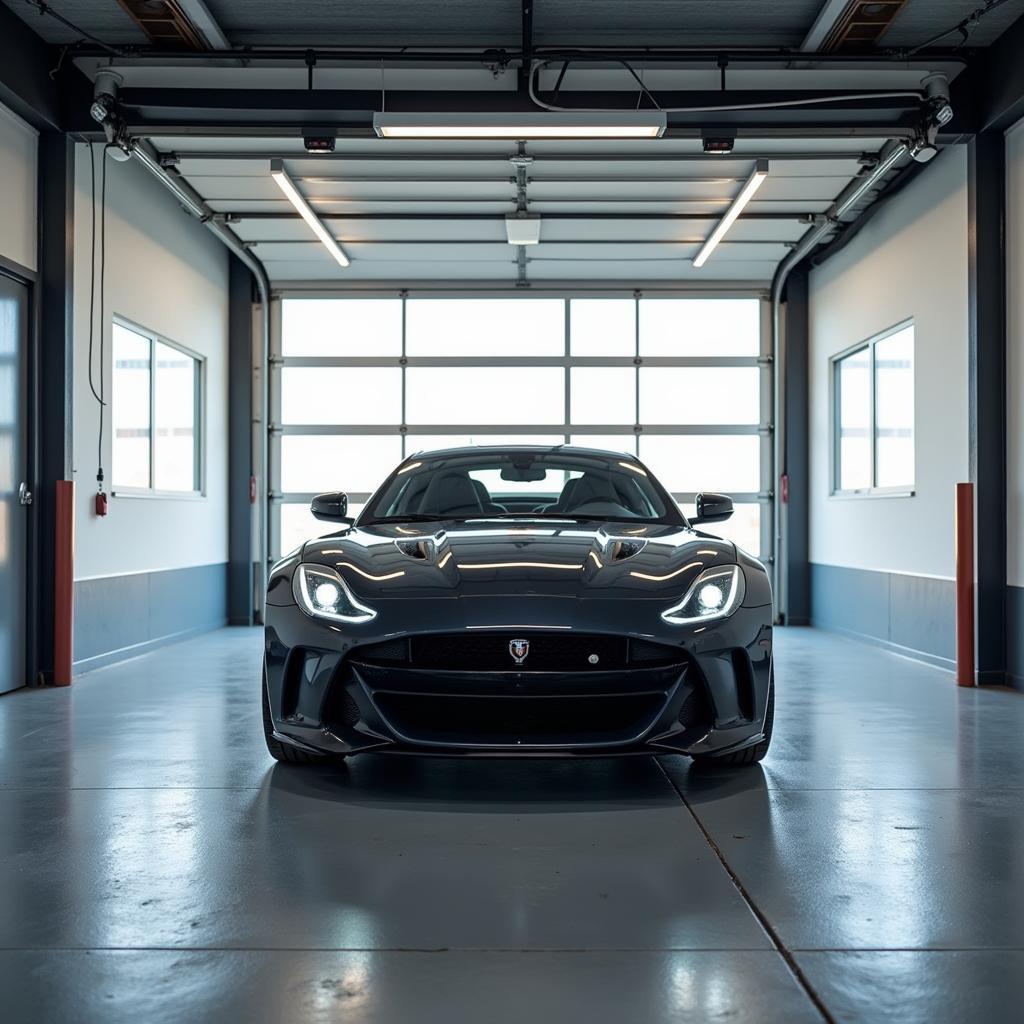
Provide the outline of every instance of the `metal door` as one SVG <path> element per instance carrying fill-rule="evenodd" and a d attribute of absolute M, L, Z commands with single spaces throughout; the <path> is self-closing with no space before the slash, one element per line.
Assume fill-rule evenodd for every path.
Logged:
<path fill-rule="evenodd" d="M 26 583 L 29 493 L 27 474 L 27 398 L 26 377 L 29 294 L 24 285 L 0 273 L 0 693 L 26 684 Z"/>

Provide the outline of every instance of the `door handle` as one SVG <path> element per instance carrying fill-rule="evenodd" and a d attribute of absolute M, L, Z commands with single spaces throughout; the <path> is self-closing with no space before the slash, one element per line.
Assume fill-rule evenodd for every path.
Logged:
<path fill-rule="evenodd" d="M 24 481 L 20 484 L 18 493 L 20 505 L 25 506 L 30 506 L 33 501 L 33 497 L 32 493 L 28 488 L 27 484 Z"/>

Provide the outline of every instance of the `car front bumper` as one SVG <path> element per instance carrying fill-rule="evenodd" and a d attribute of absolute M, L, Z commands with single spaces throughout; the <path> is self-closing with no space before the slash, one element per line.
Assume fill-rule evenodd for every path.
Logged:
<path fill-rule="evenodd" d="M 677 752 L 700 756 L 730 753 L 761 741 L 768 696 L 772 647 L 771 606 L 741 607 L 727 619 L 701 627 L 672 627 L 646 602 L 627 602 L 610 609 L 606 603 L 523 596 L 515 599 L 431 600 L 416 602 L 414 631 L 402 628 L 410 619 L 405 601 L 385 601 L 373 622 L 345 628 L 309 617 L 294 604 L 267 606 L 265 680 L 276 738 L 319 753 L 348 754 L 366 751 L 474 756 L 582 756 Z M 427 669 L 365 657 L 366 650 L 411 636 L 449 635 L 470 629 L 509 638 L 545 627 L 509 625 L 510 605 L 521 623 L 556 623 L 579 634 L 623 637 L 672 649 L 673 657 L 650 666 L 641 662 L 607 671 L 529 671 L 525 665 L 500 671 Z"/>

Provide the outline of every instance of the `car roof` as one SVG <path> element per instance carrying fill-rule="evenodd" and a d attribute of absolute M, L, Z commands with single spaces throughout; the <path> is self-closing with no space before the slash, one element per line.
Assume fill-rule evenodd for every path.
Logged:
<path fill-rule="evenodd" d="M 406 456 L 405 462 L 410 458 L 427 455 L 434 456 L 455 456 L 502 452 L 524 452 L 609 457 L 640 463 L 636 456 L 628 452 L 569 445 L 506 445 L 481 445 L 463 446 L 441 449 L 424 449 L 413 452 Z"/>

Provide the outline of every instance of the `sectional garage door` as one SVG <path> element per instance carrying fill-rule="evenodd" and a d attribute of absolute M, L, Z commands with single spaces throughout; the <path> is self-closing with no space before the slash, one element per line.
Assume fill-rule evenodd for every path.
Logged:
<path fill-rule="evenodd" d="M 330 529 L 309 516 L 308 501 L 319 491 L 344 489 L 357 512 L 387 473 L 405 456 L 420 450 L 466 444 L 569 443 L 634 452 L 657 474 L 686 512 L 701 489 L 732 494 L 738 508 L 732 520 L 715 528 L 756 555 L 769 556 L 771 535 L 770 479 L 771 389 L 764 300 L 756 295 L 644 297 L 638 294 L 543 297 L 512 295 L 461 296 L 393 293 L 355 297 L 282 295 L 273 308 L 270 446 L 270 545 L 273 558 Z"/>

